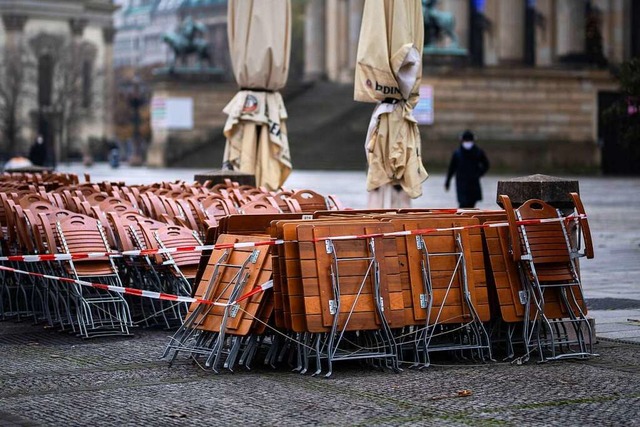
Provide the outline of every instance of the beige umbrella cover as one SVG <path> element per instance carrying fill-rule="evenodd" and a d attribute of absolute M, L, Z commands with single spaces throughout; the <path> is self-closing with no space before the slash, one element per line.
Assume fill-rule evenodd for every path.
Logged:
<path fill-rule="evenodd" d="M 367 0 L 364 9 L 357 55 L 354 95 L 356 101 L 379 103 L 372 116 L 365 145 L 368 163 L 367 190 L 372 191 L 387 185 L 400 185 L 410 198 L 418 198 L 422 193 L 422 183 L 427 179 L 428 175 L 422 163 L 420 136 L 416 121 L 412 114 L 414 108 L 418 101 L 422 70 L 422 53 L 424 32 L 421 0 Z"/>
<path fill-rule="evenodd" d="M 287 114 L 282 97 L 278 91 L 286 84 L 288 75 L 291 38 L 291 9 L 290 0 L 228 0 L 228 39 L 235 78 L 241 89 L 223 110 L 228 116 L 224 129 L 227 140 L 223 161 L 225 167 L 256 175 L 256 185 L 274 190 L 282 186 L 292 169 L 286 126 Z"/>

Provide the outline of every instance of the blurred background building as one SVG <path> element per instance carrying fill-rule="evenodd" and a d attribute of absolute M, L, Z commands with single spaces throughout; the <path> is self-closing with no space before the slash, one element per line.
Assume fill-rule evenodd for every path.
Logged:
<path fill-rule="evenodd" d="M 525 172 L 632 172 L 640 158 L 640 150 L 621 142 L 619 128 L 603 112 L 620 99 L 618 73 L 620 65 L 640 55 L 640 1 L 631 0 L 439 0 L 435 7 L 455 18 L 455 30 L 466 55 L 425 54 L 423 76 L 424 101 L 429 109 L 429 119 L 421 126 L 423 155 L 428 170 L 444 167 L 461 131 L 471 127 L 497 170 Z M 0 0 L 0 53 L 5 86 L 16 87 L 7 76 L 22 76 L 20 95 L 0 104 L 3 127 L 17 136 L 11 139 L 4 130 L 1 149 L 4 157 L 27 145 L 37 132 L 45 133 L 59 159 L 87 151 L 99 157 L 95 141 L 116 138 L 124 143 L 137 134 L 149 142 L 152 138 L 150 102 L 153 96 L 153 68 L 166 65 L 173 55 L 161 38 L 167 32 L 176 30 L 187 15 L 206 25 L 213 67 L 223 70 L 223 79 L 215 83 L 222 107 L 237 89 L 232 79 L 226 32 L 226 0 Z M 289 114 L 288 125 L 294 168 L 365 169 L 364 139 L 373 105 L 354 103 L 352 83 L 364 0 L 293 0 L 293 30 L 290 82 L 284 93 Z M 170 142 L 175 148 L 170 165 L 219 168 L 223 149 L 222 124 L 226 118 L 217 106 L 199 114 L 216 129 L 202 133 L 184 132 L 184 140 Z M 58 76 L 75 81 L 69 102 L 60 102 Z M 15 73 L 9 63 L 17 63 L 29 72 Z M 20 61 L 7 61 L 11 54 L 20 56 Z M 11 124 L 11 108 L 18 119 Z"/>
<path fill-rule="evenodd" d="M 212 65 L 226 70 L 230 68 L 226 31 L 226 0 L 122 0 L 115 2 L 121 5 L 114 18 L 116 27 L 118 31 L 115 37 L 114 56 L 114 63 L 116 67 L 138 67 L 157 66 L 166 62 L 170 59 L 170 49 L 162 40 L 164 34 L 177 28 L 186 16 L 190 16 L 205 25 L 207 29 L 205 37 L 211 47 L 213 59 Z"/>
<path fill-rule="evenodd" d="M 578 172 L 603 170 L 632 172 L 640 159 L 640 150 L 626 147 L 619 139 L 614 125 L 602 113 L 617 99 L 618 83 L 614 77 L 621 63 L 640 56 L 640 2 L 629 0 L 442 0 L 434 2 L 438 8 L 454 17 L 460 46 L 468 51 L 466 56 L 425 55 L 423 81 L 432 95 L 433 124 L 421 126 L 425 161 L 441 165 L 445 161 L 463 129 L 471 127 L 491 154 L 495 170 L 567 170 Z M 325 78 L 330 81 L 348 83 L 353 80 L 363 0 L 308 0 L 305 18 L 305 54 L 305 74 L 309 79 Z"/>
<path fill-rule="evenodd" d="M 38 134 L 42 135 L 48 148 L 47 163 L 51 165 L 73 157 L 78 158 L 87 153 L 89 141 L 97 141 L 113 137 L 113 40 L 115 32 L 113 25 L 113 14 L 116 8 L 110 0 L 56 0 L 22 1 L 0 0 L 0 14 L 2 21 L 0 28 L 0 112 L 1 155 L 5 158 L 28 151 L 29 145 Z"/>

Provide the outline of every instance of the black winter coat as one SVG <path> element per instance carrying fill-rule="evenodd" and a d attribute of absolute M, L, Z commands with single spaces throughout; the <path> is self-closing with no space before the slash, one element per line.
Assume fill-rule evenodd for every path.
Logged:
<path fill-rule="evenodd" d="M 29 158 L 33 165 L 44 166 L 45 164 L 47 152 L 46 147 L 44 143 L 40 143 L 34 142 L 30 149 Z"/>
<path fill-rule="evenodd" d="M 471 149 L 466 149 L 461 146 L 454 151 L 450 162 L 446 180 L 446 186 L 449 187 L 450 181 L 455 173 L 457 197 L 461 207 L 473 207 L 477 201 L 482 200 L 482 193 L 480 183 L 480 177 L 484 175 L 489 169 L 489 162 L 483 150 L 474 144 Z"/>

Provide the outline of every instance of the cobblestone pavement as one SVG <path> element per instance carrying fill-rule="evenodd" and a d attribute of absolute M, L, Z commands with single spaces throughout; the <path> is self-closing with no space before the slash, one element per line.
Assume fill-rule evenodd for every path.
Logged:
<path fill-rule="evenodd" d="M 638 279 L 640 267 L 640 179 L 578 178 L 596 245 L 596 258 L 583 264 L 585 291 L 600 339 L 595 348 L 600 356 L 589 360 L 517 365 L 500 361 L 476 364 L 443 360 L 422 371 L 407 369 L 398 374 L 376 371 L 349 364 L 337 364 L 332 379 L 314 378 L 293 373 L 285 367 L 273 369 L 257 365 L 251 373 L 243 369 L 218 375 L 181 360 L 171 367 L 159 358 L 171 332 L 151 329 L 136 330 L 133 338 L 101 338 L 87 341 L 28 323 L 0 322 L 0 427 L 36 425 L 66 426 L 179 425 L 228 425 L 232 424 L 285 425 L 583 425 L 587 426 L 640 425 L 640 345 L 632 343 L 640 334 L 640 290 Z M 294 172 L 287 186 L 337 194 L 346 205 L 357 208 L 365 206 L 364 173 L 344 172 Z M 94 180 L 116 179 L 134 183 L 193 178 L 193 170 L 156 170 L 123 168 L 115 172 L 102 164 L 89 170 Z M 425 194 L 413 206 L 446 207 L 455 206 L 454 194 L 442 191 L 443 176 L 434 174 L 425 186 Z M 485 198 L 480 207 L 493 208 L 496 182 L 504 177 L 487 177 L 484 182 Z M 471 390 L 471 396 L 457 398 L 459 390 Z M 68 170 L 81 174 L 84 170 L 73 164 Z"/>
<path fill-rule="evenodd" d="M 253 424 L 258 425 L 503 425 L 640 425 L 640 363 L 637 345 L 602 340 L 597 346 L 600 357 L 585 361 L 568 361 L 519 365 L 503 362 L 476 364 L 449 362 L 434 365 L 421 371 L 406 369 L 399 374 L 362 368 L 354 365 L 338 364 L 331 379 L 302 376 L 282 367 L 275 370 L 260 366 L 249 372 L 243 369 L 217 375 L 186 362 L 179 361 L 171 367 L 157 359 L 167 341 L 168 331 L 141 330 L 131 339 L 97 339 L 88 341 L 33 325 L 5 322 L 0 325 L 0 426 L 50 425 L 54 426 L 203 425 Z M 471 390 L 469 397 L 457 397 L 459 390 Z"/>

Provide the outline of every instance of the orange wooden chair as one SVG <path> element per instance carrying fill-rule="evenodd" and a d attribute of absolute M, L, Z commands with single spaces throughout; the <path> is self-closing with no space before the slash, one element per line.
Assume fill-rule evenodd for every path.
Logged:
<path fill-rule="evenodd" d="M 519 267 L 523 288 L 519 296 L 525 307 L 523 329 L 523 335 L 526 351 L 523 360 L 528 359 L 531 352 L 538 351 L 541 361 L 565 358 L 584 358 L 593 355 L 593 332 L 586 316 L 587 310 L 583 294 L 581 281 L 576 261 L 579 255 L 574 246 L 565 220 L 558 210 L 541 200 L 530 200 L 514 210 L 509 197 L 501 194 L 500 199 L 506 212 L 509 224 L 510 247 L 513 259 Z M 587 239 L 586 256 L 593 256 L 588 225 L 585 217 L 582 221 L 583 237 Z M 573 195 L 578 212 L 585 212 L 578 196 Z"/>

